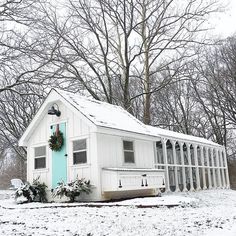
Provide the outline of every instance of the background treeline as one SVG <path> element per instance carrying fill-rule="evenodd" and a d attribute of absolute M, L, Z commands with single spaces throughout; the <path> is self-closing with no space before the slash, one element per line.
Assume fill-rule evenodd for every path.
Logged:
<path fill-rule="evenodd" d="M 35 0 L 1 0 L 0 5 L 0 166 L 1 178 L 6 184 L 12 175 L 24 178 L 25 174 L 26 149 L 17 146 L 19 139 L 45 97 L 50 88 L 55 87 L 85 95 L 110 103 L 122 106 L 144 123 L 192 135 L 196 135 L 209 139 L 226 146 L 229 160 L 234 160 L 235 154 L 236 96 L 236 36 L 225 39 L 209 39 L 206 35 L 209 17 L 222 9 L 217 0 L 202 1 L 198 0 L 182 0 L 181 4 L 176 0 L 65 0 L 58 1 Z"/>

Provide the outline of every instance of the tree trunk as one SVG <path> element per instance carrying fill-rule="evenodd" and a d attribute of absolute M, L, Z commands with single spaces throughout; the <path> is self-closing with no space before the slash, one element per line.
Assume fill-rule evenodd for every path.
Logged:
<path fill-rule="evenodd" d="M 146 29 L 147 31 L 146 18 L 146 5 L 145 0 L 143 1 L 142 18 L 142 22 L 143 20 L 142 27 L 142 39 L 144 47 L 144 106 L 143 122 L 146 124 L 150 124 L 151 122 L 150 111 L 151 103 L 150 84 L 149 57 L 149 50 L 148 45 L 147 34 Z"/>

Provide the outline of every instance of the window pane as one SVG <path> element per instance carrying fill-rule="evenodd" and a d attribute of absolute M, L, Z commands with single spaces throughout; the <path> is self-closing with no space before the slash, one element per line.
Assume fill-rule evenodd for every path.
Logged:
<path fill-rule="evenodd" d="M 124 151 L 124 155 L 125 163 L 134 163 L 134 152 L 128 152 Z"/>
<path fill-rule="evenodd" d="M 40 158 L 35 158 L 35 169 L 47 168 L 46 167 L 46 158 L 44 157 Z"/>
<path fill-rule="evenodd" d="M 87 163 L 87 156 L 86 151 L 81 151 L 83 152 L 73 153 L 73 164 L 76 164 Z"/>
<path fill-rule="evenodd" d="M 133 151 L 133 142 L 131 141 L 123 141 L 123 144 L 124 150 L 129 150 Z"/>
<path fill-rule="evenodd" d="M 86 139 L 81 139 L 83 140 L 79 140 L 73 141 L 73 151 L 77 151 L 86 149 Z"/>
<path fill-rule="evenodd" d="M 34 151 L 35 149 L 35 157 L 40 156 L 46 156 L 46 146 L 42 146 L 40 147 L 35 147 Z"/>

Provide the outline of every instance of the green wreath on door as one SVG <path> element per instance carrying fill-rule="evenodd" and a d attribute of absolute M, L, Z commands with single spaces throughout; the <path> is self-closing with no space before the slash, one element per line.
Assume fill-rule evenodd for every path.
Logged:
<path fill-rule="evenodd" d="M 64 140 L 63 138 L 63 134 L 59 129 L 59 125 L 57 125 L 56 130 L 50 137 L 48 141 L 49 142 L 49 146 L 52 151 L 60 151 L 63 145 Z"/>

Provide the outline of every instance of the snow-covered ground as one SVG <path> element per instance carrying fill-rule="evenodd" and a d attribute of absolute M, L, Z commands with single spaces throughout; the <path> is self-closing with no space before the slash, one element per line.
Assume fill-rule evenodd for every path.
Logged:
<path fill-rule="evenodd" d="M 135 199 L 112 203 L 93 203 L 88 206 L 84 203 L 76 203 L 72 204 L 62 203 L 44 204 L 36 203 L 17 205 L 9 197 L 11 192 L 0 192 L 0 235 L 61 235 L 65 236 L 76 235 L 155 235 L 161 235 L 186 236 L 190 235 L 205 236 L 236 236 L 236 191 L 230 190 L 208 190 L 192 193 L 165 194 L 160 198 L 145 198 Z M 170 205 L 173 207 L 168 207 L 164 205 Z"/>

